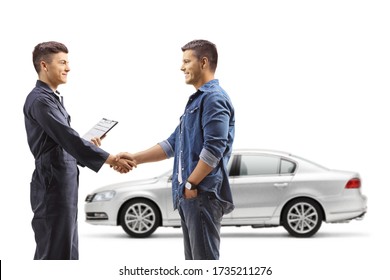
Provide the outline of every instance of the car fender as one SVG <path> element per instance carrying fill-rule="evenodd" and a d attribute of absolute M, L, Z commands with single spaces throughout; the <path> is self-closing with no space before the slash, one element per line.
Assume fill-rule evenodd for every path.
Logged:
<path fill-rule="evenodd" d="M 119 208 L 118 206 L 117 220 L 117 224 L 119 224 L 119 214 L 122 210 L 124 205 L 129 201 L 136 199 L 144 199 L 153 202 L 159 210 L 162 220 L 166 219 L 166 213 L 161 210 L 167 208 L 160 202 L 158 202 L 157 195 L 147 191 L 139 191 L 139 192 L 127 195 L 121 198 L 121 204 Z"/>
<path fill-rule="evenodd" d="M 300 198 L 306 198 L 311 199 L 319 204 L 322 210 L 324 219 L 326 221 L 326 213 L 323 202 L 317 197 L 304 192 L 302 193 L 298 193 L 285 198 L 275 210 L 274 214 L 273 215 L 274 221 L 278 221 L 279 224 L 281 224 L 281 222 L 282 212 L 285 207 L 290 201 Z"/>

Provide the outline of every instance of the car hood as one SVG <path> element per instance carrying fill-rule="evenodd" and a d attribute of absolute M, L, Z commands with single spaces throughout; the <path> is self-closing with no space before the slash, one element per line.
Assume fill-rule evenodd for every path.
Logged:
<path fill-rule="evenodd" d="M 116 190 L 125 188 L 143 186 L 147 185 L 151 185 L 158 182 L 160 178 L 159 177 L 155 177 L 155 178 L 144 179 L 140 180 L 127 181 L 114 184 L 107 185 L 94 190 L 93 192 L 95 193 L 110 190 Z"/>

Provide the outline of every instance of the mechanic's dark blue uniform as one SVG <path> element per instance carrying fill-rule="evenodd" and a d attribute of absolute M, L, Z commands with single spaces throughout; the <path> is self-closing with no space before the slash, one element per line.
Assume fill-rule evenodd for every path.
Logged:
<path fill-rule="evenodd" d="M 24 106 L 25 125 L 30 149 L 35 159 L 35 167 L 31 183 L 31 205 L 34 215 L 32 222 L 32 226 L 35 233 L 36 249 L 34 259 L 78 259 L 78 242 L 77 215 L 79 172 L 77 164 L 88 167 L 97 173 L 110 154 L 80 137 L 79 134 L 70 127 L 70 117 L 57 96 L 49 86 L 38 79 L 35 87 L 27 97 Z"/>

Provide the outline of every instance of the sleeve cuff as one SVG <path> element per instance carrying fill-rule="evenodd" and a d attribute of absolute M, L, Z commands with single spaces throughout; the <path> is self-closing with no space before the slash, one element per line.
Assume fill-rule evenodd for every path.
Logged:
<path fill-rule="evenodd" d="M 167 156 L 167 158 L 170 158 L 174 156 L 174 152 L 171 145 L 170 144 L 167 140 L 165 140 L 163 141 L 159 143 L 158 143 L 164 151 Z"/>
<path fill-rule="evenodd" d="M 203 148 L 200 154 L 200 159 L 210 166 L 214 168 L 217 166 L 220 160 L 207 150 Z"/>

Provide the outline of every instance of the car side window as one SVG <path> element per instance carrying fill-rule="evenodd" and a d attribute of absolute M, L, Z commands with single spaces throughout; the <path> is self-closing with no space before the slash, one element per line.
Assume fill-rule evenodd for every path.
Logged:
<path fill-rule="evenodd" d="M 280 158 L 271 156 L 259 155 L 242 155 L 241 158 L 240 170 L 239 174 L 240 176 L 261 175 L 275 175 L 279 174 L 279 168 Z"/>
<path fill-rule="evenodd" d="M 281 169 L 280 173 L 283 174 L 290 174 L 295 172 L 296 164 L 293 162 L 283 159 L 281 161 Z"/>

